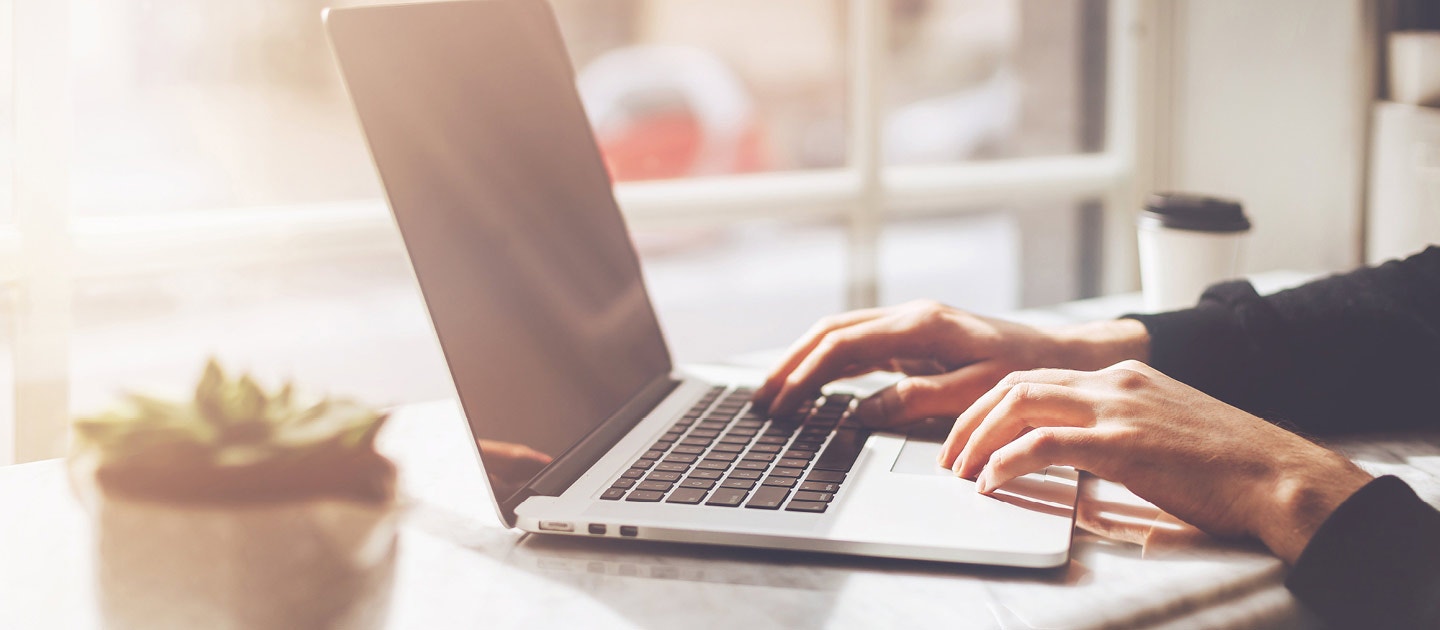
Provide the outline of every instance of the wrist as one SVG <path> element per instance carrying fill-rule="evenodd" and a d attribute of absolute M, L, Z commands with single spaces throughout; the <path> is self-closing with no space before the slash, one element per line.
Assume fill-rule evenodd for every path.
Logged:
<path fill-rule="evenodd" d="M 1058 328 L 1051 331 L 1059 356 L 1054 367 L 1088 371 L 1099 370 L 1129 359 L 1148 363 L 1150 340 L 1148 330 L 1141 322 L 1130 318 L 1086 323 Z"/>
<path fill-rule="evenodd" d="M 1256 506 L 1248 512 L 1256 516 L 1252 531 L 1274 554 L 1290 565 L 1296 561 L 1318 529 L 1339 506 L 1374 478 L 1345 457 L 1317 446 L 1324 456 L 1308 458 L 1304 461 L 1281 465 L 1286 472 L 1279 475 L 1262 499 L 1266 505 Z"/>

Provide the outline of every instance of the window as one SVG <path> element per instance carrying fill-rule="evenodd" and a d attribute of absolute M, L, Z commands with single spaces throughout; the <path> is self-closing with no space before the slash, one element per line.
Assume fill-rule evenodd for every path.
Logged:
<path fill-rule="evenodd" d="M 1125 203 L 1132 169 L 1138 2 L 1007 0 L 553 0 L 584 98 L 636 238 L 659 314 L 679 360 L 716 360 L 731 353 L 780 345 L 821 314 L 843 308 L 933 295 L 981 310 L 1012 308 L 1022 299 L 1024 244 L 1035 226 L 1070 222 L 1080 202 Z M 305 386 L 382 403 L 402 403 L 451 396 L 447 374 L 317 18 L 330 0 L 0 0 L 8 5 L 0 29 L 0 138 L 4 195 L 0 205 L 0 320 L 7 322 L 0 390 L 0 464 L 61 454 L 67 417 L 102 407 L 127 388 L 183 393 L 206 356 L 212 353 L 272 380 L 294 377 Z M 753 313 L 766 313 L 764 326 L 736 327 Z"/>

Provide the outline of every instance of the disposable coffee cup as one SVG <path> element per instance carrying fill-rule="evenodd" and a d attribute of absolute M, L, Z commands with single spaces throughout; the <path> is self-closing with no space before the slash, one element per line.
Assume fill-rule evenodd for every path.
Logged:
<path fill-rule="evenodd" d="M 1242 241 L 1252 226 L 1239 201 L 1182 193 L 1163 193 L 1150 196 L 1137 222 L 1138 241 L 1144 302 L 1147 312 L 1159 312 L 1193 306 L 1206 287 L 1238 275 Z"/>

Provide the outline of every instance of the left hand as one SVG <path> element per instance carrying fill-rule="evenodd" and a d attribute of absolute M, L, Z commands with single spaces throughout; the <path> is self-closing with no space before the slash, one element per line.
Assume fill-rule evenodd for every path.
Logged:
<path fill-rule="evenodd" d="M 1053 465 L 1069 465 L 1121 484 L 1159 508 L 1210 533 L 1225 536 L 1257 536 L 1281 558 L 1293 563 L 1320 524 L 1346 498 L 1371 478 L 1344 457 L 1172 379 L 1141 362 L 1126 361 L 1099 371 L 1040 370 L 1010 374 L 958 418 L 940 454 L 940 463 L 962 477 L 976 478 L 979 491 L 988 494 L 1011 479 Z"/>

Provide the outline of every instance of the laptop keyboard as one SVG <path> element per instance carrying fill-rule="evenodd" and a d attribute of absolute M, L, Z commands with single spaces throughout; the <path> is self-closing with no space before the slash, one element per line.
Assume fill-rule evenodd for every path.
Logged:
<path fill-rule="evenodd" d="M 819 513 L 825 512 L 859 455 L 869 433 L 850 418 L 853 396 L 834 393 L 803 405 L 793 416 L 773 419 L 750 407 L 754 389 L 713 387 L 601 495 L 600 499 L 667 503 L 725 508 L 744 508 Z"/>

